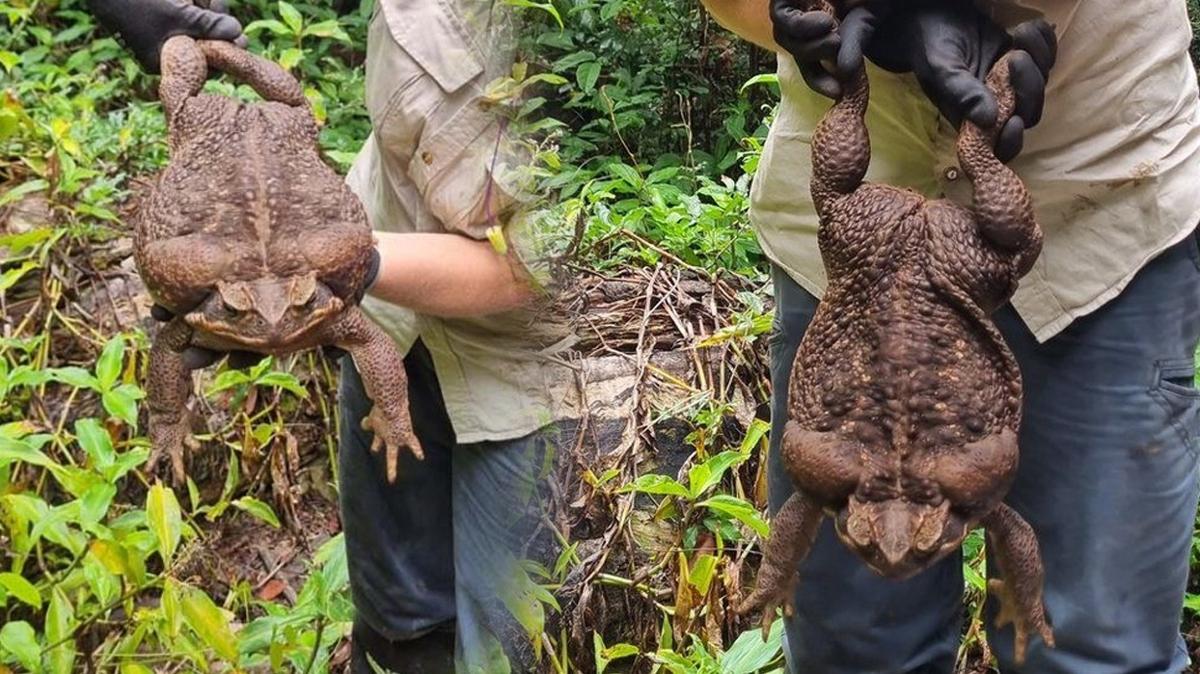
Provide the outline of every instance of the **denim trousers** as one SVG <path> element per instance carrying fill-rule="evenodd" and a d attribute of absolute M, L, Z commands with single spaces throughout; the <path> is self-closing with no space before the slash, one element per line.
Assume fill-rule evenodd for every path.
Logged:
<path fill-rule="evenodd" d="M 374 659 L 391 671 L 471 674 L 527 670 L 514 654 L 524 651 L 513 640 L 526 638 L 506 605 L 504 588 L 513 588 L 526 544 L 540 517 L 539 475 L 544 469 L 556 434 L 549 428 L 514 440 L 457 444 L 428 350 L 418 340 L 405 359 L 413 425 L 425 453 L 424 461 L 402 452 L 396 483 L 387 483 L 383 455 L 370 452 L 371 436 L 359 424 L 372 405 L 350 358 L 342 359 L 338 402 L 342 421 L 339 442 L 339 491 L 352 597 L 356 612 L 355 631 Z"/>
<path fill-rule="evenodd" d="M 1052 649 L 1032 637 L 1025 665 L 1013 663 L 1013 628 L 994 628 L 995 600 L 986 602 L 987 637 L 1003 671 L 1042 674 L 1182 673 L 1189 661 L 1179 630 L 1200 484 L 1197 473 L 1200 432 L 1200 393 L 1194 383 L 1194 356 L 1200 334 L 1200 254 L 1192 236 L 1152 259 L 1117 297 L 1042 344 L 1035 339 L 1010 305 L 994 317 L 1020 366 L 1025 386 L 1018 475 L 1006 501 L 1032 525 L 1038 537 L 1045 568 L 1045 602 L 1058 646 Z M 887 580 L 871 571 L 838 540 L 827 519 L 809 556 L 800 564 L 795 613 L 785 624 L 785 647 L 790 674 L 951 673 L 962 634 L 962 555 L 953 555 L 907 581 Z M 777 312 L 771 346 L 772 424 L 769 463 L 769 506 L 775 512 L 794 490 L 781 464 L 779 445 L 787 414 L 787 390 L 794 356 L 818 301 L 776 267 L 774 272 Z"/>

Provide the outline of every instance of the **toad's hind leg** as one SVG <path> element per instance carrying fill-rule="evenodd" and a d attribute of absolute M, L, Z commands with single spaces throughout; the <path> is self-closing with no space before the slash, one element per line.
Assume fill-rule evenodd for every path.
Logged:
<path fill-rule="evenodd" d="M 408 399 L 408 382 L 402 355 L 391 337 L 372 321 L 357 307 L 353 307 L 328 329 L 321 341 L 332 344 L 348 352 L 360 374 L 366 392 L 373 404 L 372 410 L 361 422 L 363 429 L 374 433 L 371 449 L 374 453 L 385 448 L 387 480 L 395 482 L 400 449 L 405 448 L 420 460 L 424 456 L 410 417 Z"/>
<path fill-rule="evenodd" d="M 298 107 L 307 105 L 307 100 L 298 81 L 277 64 L 225 41 L 215 40 L 204 40 L 197 43 L 205 56 L 209 65 L 242 81 L 249 85 L 266 100 L 279 102 Z"/>
<path fill-rule="evenodd" d="M 1044 571 L 1037 540 L 1031 527 L 1020 515 L 1002 503 L 982 523 L 986 529 L 989 544 L 1003 579 L 991 579 L 988 585 L 1000 602 L 1000 608 L 995 620 L 997 628 L 1012 622 L 1014 629 L 1014 661 L 1019 664 L 1024 664 L 1029 635 L 1035 631 L 1049 648 L 1055 644 L 1052 630 L 1046 618 L 1043 600 L 1043 587 Z"/>
<path fill-rule="evenodd" d="M 810 551 L 816 536 L 823 514 L 820 504 L 801 492 L 795 492 L 785 503 L 772 520 L 772 532 L 766 544 L 754 591 L 734 609 L 742 614 L 761 609 L 764 640 L 774 619 L 776 608 L 783 606 L 786 614 L 791 615 L 793 594 L 798 577 L 797 567 Z"/>
<path fill-rule="evenodd" d="M 149 356 L 147 389 L 148 419 L 151 453 L 146 469 L 148 473 L 153 471 L 163 454 L 170 457 L 175 485 L 183 484 L 186 478 L 184 455 L 185 444 L 190 441 L 187 405 L 192 380 L 182 355 L 193 334 L 181 317 L 176 317 L 162 327 L 153 341 Z"/>
<path fill-rule="evenodd" d="M 159 87 L 159 96 L 172 131 L 177 120 L 179 110 L 187 100 L 199 93 L 207 78 L 207 65 L 205 56 L 192 38 L 179 35 L 167 39 L 160 52 L 161 76 Z"/>
<path fill-rule="evenodd" d="M 972 183 L 974 190 L 973 208 L 981 235 L 999 249 L 1014 256 L 1017 275 L 1023 275 L 1029 271 L 1042 249 L 1042 232 L 1036 221 L 1028 190 L 1015 172 L 998 160 L 993 149 L 998 132 L 1012 116 L 1015 108 L 1015 96 L 1010 79 L 1009 61 L 1021 52 L 1011 52 L 996 63 L 987 77 L 987 86 L 995 96 L 1000 107 L 997 124 L 989 129 L 982 129 L 969 121 L 964 121 L 957 143 L 957 151 L 960 163 Z"/>

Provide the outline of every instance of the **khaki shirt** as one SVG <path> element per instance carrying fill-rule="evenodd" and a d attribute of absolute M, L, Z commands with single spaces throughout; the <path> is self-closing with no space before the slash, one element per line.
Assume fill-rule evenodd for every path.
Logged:
<path fill-rule="evenodd" d="M 383 231 L 455 233 L 482 240 L 498 215 L 507 212 L 515 199 L 494 175 L 512 159 L 506 152 L 500 115 L 480 104 L 487 85 L 510 68 L 503 4 L 477 0 L 379 0 L 369 28 L 366 68 L 366 96 L 373 129 L 346 180 L 362 201 L 374 228 Z M 368 296 L 362 303 L 364 310 L 393 336 L 404 352 L 420 337 L 432 356 L 448 413 L 459 443 L 506 440 L 527 435 L 561 417 L 549 392 L 554 383 L 573 379 L 573 374 L 554 360 L 553 345 L 560 335 L 542 321 L 533 309 L 468 319 L 443 319 L 424 315 Z M 521 234 L 506 227 L 506 238 L 519 249 Z"/>
<path fill-rule="evenodd" d="M 1042 342 L 1117 295 L 1148 260 L 1188 235 L 1200 221 L 1200 109 L 1196 73 L 1188 55 L 1191 33 L 1185 0 L 996 0 L 983 6 L 1005 25 L 1040 14 L 1056 26 L 1060 55 L 1049 79 L 1043 122 L 1027 132 L 1023 152 L 1011 165 L 1029 187 L 1045 240 L 1044 251 L 1011 302 L 1036 337 Z M 777 60 L 782 100 L 752 187 L 750 216 L 766 254 L 804 288 L 819 296 L 826 283 L 816 238 L 818 220 L 809 192 L 811 132 L 831 102 L 807 89 L 792 58 L 782 56 Z M 956 165 L 955 131 L 926 99 L 912 76 L 890 73 L 870 67 L 871 103 L 866 119 L 874 149 L 867 180 L 912 188 L 928 195 L 970 204 L 971 188 Z"/>

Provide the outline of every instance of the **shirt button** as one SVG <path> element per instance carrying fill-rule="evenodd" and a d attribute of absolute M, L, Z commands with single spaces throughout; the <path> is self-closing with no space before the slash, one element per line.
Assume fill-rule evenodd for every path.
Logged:
<path fill-rule="evenodd" d="M 943 177 L 948 181 L 952 182 L 956 181 L 960 178 L 961 172 L 959 168 L 955 166 L 951 166 L 946 168 L 943 172 Z"/>
<path fill-rule="evenodd" d="M 428 151 L 423 151 L 421 155 L 423 162 L 427 165 L 431 165 L 434 160 L 432 153 Z"/>

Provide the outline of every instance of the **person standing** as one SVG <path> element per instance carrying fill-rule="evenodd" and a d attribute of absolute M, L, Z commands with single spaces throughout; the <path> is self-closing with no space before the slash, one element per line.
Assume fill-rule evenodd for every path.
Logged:
<path fill-rule="evenodd" d="M 956 124 L 967 118 L 985 127 L 996 123 L 996 105 L 982 81 L 997 58 L 1013 49 L 1017 113 L 999 133 L 996 151 L 1027 183 L 1046 239 L 1043 253 L 1012 299 L 995 317 L 1021 368 L 1025 391 L 1019 474 L 1006 500 L 1035 528 L 1045 564 L 1045 601 L 1057 645 L 1050 649 L 1035 638 L 1023 666 L 1013 662 L 1013 632 L 996 624 L 993 601 L 987 611 L 988 638 L 1004 672 L 1116 674 L 1184 672 L 1189 659 L 1179 629 L 1199 487 L 1200 393 L 1194 383 L 1196 346 L 1200 336 L 1200 258 L 1195 231 L 1200 215 L 1200 99 L 1189 51 L 1191 36 L 1185 0 L 1011 0 L 848 3 L 839 23 L 795 0 L 703 0 L 714 18 L 741 36 L 777 53 L 781 100 L 752 188 L 750 218 L 773 268 L 777 312 L 771 344 L 772 412 L 769 507 L 776 511 L 794 490 L 778 456 L 792 360 L 826 282 L 816 239 L 818 220 L 808 186 L 811 132 L 840 91 L 841 79 L 867 57 L 872 92 L 867 118 L 874 153 L 867 179 L 969 204 L 970 190 L 955 157 Z M 791 673 L 944 673 L 952 672 L 961 634 L 962 557 L 955 554 L 906 582 L 879 578 L 840 544 L 827 520 L 799 572 L 795 616 L 785 619 L 786 655 Z"/>

